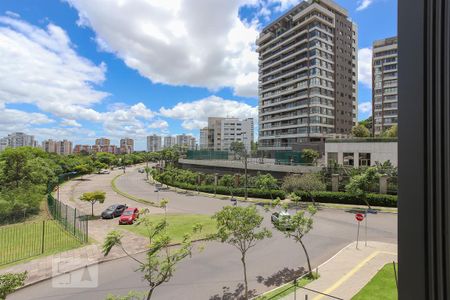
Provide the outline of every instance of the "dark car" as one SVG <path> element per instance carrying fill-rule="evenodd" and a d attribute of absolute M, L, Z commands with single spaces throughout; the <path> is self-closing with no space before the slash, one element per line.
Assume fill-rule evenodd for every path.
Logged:
<path fill-rule="evenodd" d="M 127 207 L 126 205 L 119 204 L 116 204 L 112 205 L 105 210 L 103 211 L 101 215 L 102 219 L 110 219 L 121 216 L 123 212 Z"/>
<path fill-rule="evenodd" d="M 122 214 L 119 219 L 119 225 L 128 224 L 133 224 L 136 219 L 139 218 L 139 210 L 136 208 L 127 208 Z"/>
<path fill-rule="evenodd" d="M 288 230 L 290 229 L 290 225 L 289 223 L 291 216 L 288 212 L 279 212 L 281 213 L 276 212 L 271 215 L 271 220 L 273 224 L 277 227 L 281 229 Z"/>

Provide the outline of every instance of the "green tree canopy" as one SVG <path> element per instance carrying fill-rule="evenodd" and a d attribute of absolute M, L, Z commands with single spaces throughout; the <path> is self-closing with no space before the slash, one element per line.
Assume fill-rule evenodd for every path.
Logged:
<path fill-rule="evenodd" d="M 265 228 L 261 228 L 263 217 L 258 212 L 255 206 L 240 207 L 236 206 L 226 206 L 212 217 L 217 220 L 217 226 L 218 232 L 210 238 L 218 241 L 232 245 L 240 251 L 241 255 L 241 261 L 243 266 L 245 293 L 245 299 L 248 299 L 248 289 L 247 274 L 246 257 L 248 250 L 256 245 L 258 241 L 259 241 L 272 236 L 271 232 Z"/>
<path fill-rule="evenodd" d="M 316 150 L 312 149 L 303 149 L 302 152 L 302 156 L 308 164 L 309 163 L 315 163 L 319 157 L 321 155 Z"/>
<path fill-rule="evenodd" d="M 103 203 L 104 203 L 106 197 L 106 193 L 102 191 L 96 191 L 92 192 L 88 192 L 84 193 L 83 194 L 80 198 L 81 201 L 91 202 L 91 206 L 92 216 L 94 216 L 94 212 L 93 210 L 94 204 L 98 203 L 96 202 Z"/>
<path fill-rule="evenodd" d="M 370 209 L 370 205 L 367 199 L 367 195 L 371 190 L 373 186 L 379 178 L 379 175 L 376 167 L 368 167 L 363 173 L 358 175 L 354 175 L 350 180 L 349 184 L 346 185 L 346 191 L 353 195 L 358 196 L 364 201 Z"/>
<path fill-rule="evenodd" d="M 371 134 L 370 133 L 369 129 L 367 129 L 364 125 L 360 124 L 357 125 L 353 127 L 351 132 L 354 137 L 359 137 L 361 138 L 366 137 L 370 137 Z"/>

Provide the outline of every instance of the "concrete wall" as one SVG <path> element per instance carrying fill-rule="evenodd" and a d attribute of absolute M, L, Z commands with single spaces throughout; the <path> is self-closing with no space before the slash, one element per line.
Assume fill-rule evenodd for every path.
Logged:
<path fill-rule="evenodd" d="M 244 163 L 241 161 L 213 160 L 200 160 L 180 159 L 179 162 L 182 168 L 190 169 L 196 171 L 210 173 L 231 174 L 244 172 Z M 303 173 L 318 172 L 323 168 L 312 166 L 289 166 L 285 165 L 265 164 L 252 163 L 250 162 L 247 169 L 249 174 L 255 175 L 259 172 L 266 173 L 270 173 L 275 177 L 280 179 L 291 173 L 301 174 Z"/>
<path fill-rule="evenodd" d="M 371 153 L 371 165 L 373 166 L 377 161 L 381 163 L 389 160 L 394 166 L 397 166 L 398 162 L 397 142 L 325 142 L 325 162 L 328 163 L 328 153 L 333 152 L 338 154 L 338 164 L 341 165 L 343 164 L 343 153 L 354 153 L 354 167 L 359 167 L 359 153 Z"/>

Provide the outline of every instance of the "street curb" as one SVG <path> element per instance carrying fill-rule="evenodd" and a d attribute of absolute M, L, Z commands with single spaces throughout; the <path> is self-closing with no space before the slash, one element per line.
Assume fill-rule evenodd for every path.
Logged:
<path fill-rule="evenodd" d="M 111 186 L 114 192 L 126 198 L 140 203 L 149 205 L 157 208 L 161 208 L 162 207 L 152 201 L 147 200 L 140 198 L 134 196 L 126 193 L 122 191 L 116 186 L 115 181 L 120 177 L 124 175 L 125 174 L 118 174 L 120 175 L 116 175 L 111 181 Z"/>

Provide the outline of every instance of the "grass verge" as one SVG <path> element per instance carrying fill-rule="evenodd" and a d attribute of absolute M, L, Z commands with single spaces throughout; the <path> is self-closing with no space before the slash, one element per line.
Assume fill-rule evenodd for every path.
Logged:
<path fill-rule="evenodd" d="M 51 220 L 10 225 L 0 227 L 0 263 L 1 269 L 12 264 L 26 259 L 49 255 L 79 247 L 83 244 L 64 229 L 57 221 Z"/>
<path fill-rule="evenodd" d="M 182 242 L 184 235 L 192 232 L 192 229 L 195 224 L 202 224 L 202 231 L 195 235 L 195 239 L 197 240 L 205 238 L 216 231 L 216 224 L 214 220 L 209 216 L 205 215 L 189 214 L 167 214 L 167 223 L 168 221 L 167 233 L 171 238 L 173 243 L 177 243 Z M 147 236 L 147 231 L 145 226 L 137 224 L 138 225 L 134 225 L 122 226 L 120 227 L 128 230 L 132 232 L 143 236 Z M 163 220 L 165 216 L 161 214 L 156 215 L 148 215 L 144 218 L 150 218 L 153 222 L 158 222 Z"/>
<path fill-rule="evenodd" d="M 155 203 L 155 202 L 144 199 L 137 197 L 134 196 L 124 192 L 117 188 L 116 184 L 116 180 L 121 176 L 124 174 L 119 174 L 112 179 L 111 184 L 113 191 L 124 197 L 137 202 L 149 205 L 156 207 L 160 207 L 159 204 Z"/>
<path fill-rule="evenodd" d="M 395 275 L 393 266 L 392 262 L 384 266 L 359 292 L 351 300 L 391 300 L 398 299 L 396 283 L 395 282 Z M 396 264 L 396 269 L 398 266 Z"/>
<path fill-rule="evenodd" d="M 294 292 L 296 288 L 302 287 L 308 284 L 314 280 L 308 277 L 303 277 L 299 279 L 298 278 L 297 283 L 294 288 L 294 283 L 291 282 L 272 290 L 266 293 L 255 298 L 253 299 L 256 300 L 274 300 L 281 299 L 286 296 Z"/>

